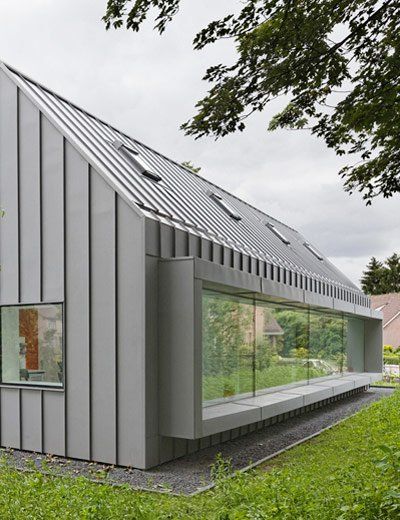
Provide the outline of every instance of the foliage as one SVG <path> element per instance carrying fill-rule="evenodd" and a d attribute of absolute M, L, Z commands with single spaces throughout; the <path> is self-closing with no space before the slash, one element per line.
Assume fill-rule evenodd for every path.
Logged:
<path fill-rule="evenodd" d="M 231 463 L 219 457 L 213 469 L 213 476 L 218 484 L 214 490 L 189 498 L 132 491 L 127 485 L 120 488 L 92 483 L 83 478 L 64 478 L 43 476 L 38 472 L 22 473 L 3 463 L 0 469 L 0 519 L 5 520 L 25 520 L 34 519 L 59 520 L 83 519 L 90 520 L 167 520 L 223 520 L 249 519 L 306 520 L 394 520 L 399 518 L 399 501 L 400 390 L 394 395 L 372 405 L 347 421 L 320 436 L 285 453 L 265 466 L 247 473 L 239 473 L 232 478 L 226 478 L 231 471 Z"/>
<path fill-rule="evenodd" d="M 399 364 L 400 366 L 400 354 L 384 354 L 384 359 L 383 357 L 384 364 Z"/>
<path fill-rule="evenodd" d="M 194 173 L 198 173 L 201 171 L 201 167 L 197 167 L 190 161 L 184 161 L 183 163 L 182 161 L 182 166 L 183 166 L 187 169 L 193 172 Z"/>
<path fill-rule="evenodd" d="M 394 253 L 383 262 L 379 261 L 374 257 L 372 257 L 365 270 L 363 273 L 361 280 L 361 286 L 364 292 L 371 295 L 375 295 L 400 292 L 400 254 Z"/>
<path fill-rule="evenodd" d="M 343 318 L 321 313 L 310 313 L 301 309 L 273 308 L 248 300 L 234 298 L 229 296 L 210 292 L 203 297 L 203 400 L 210 400 L 252 392 L 256 390 L 301 381 L 342 371 L 345 351 L 344 322 Z M 325 360 L 325 365 L 313 366 L 308 360 Z"/>
<path fill-rule="evenodd" d="M 211 22 L 195 36 L 193 44 L 196 51 L 221 39 L 232 39 L 237 48 L 237 61 L 232 64 L 218 64 L 209 68 L 203 78 L 211 84 L 208 94 L 197 103 L 198 114 L 182 126 L 186 133 L 198 137 L 207 135 L 222 136 L 245 128 L 247 118 L 255 112 L 262 111 L 267 104 L 282 95 L 289 98 L 285 108 L 272 119 L 268 128 L 309 129 L 339 155 L 354 156 L 356 161 L 341 170 L 346 191 L 361 191 L 368 204 L 376 194 L 388 197 L 400 191 L 400 88 L 398 78 L 400 62 L 400 2 L 396 0 L 360 0 L 356 2 L 329 0 L 298 2 L 279 0 L 245 0 L 223 18 Z M 150 13 L 155 13 L 155 29 L 162 33 L 179 10 L 181 0 L 108 0 L 104 20 L 107 29 L 124 27 L 137 32 Z"/>
<path fill-rule="evenodd" d="M 391 354 L 395 352 L 393 345 L 385 345 L 384 344 L 383 349 L 384 354 Z"/>

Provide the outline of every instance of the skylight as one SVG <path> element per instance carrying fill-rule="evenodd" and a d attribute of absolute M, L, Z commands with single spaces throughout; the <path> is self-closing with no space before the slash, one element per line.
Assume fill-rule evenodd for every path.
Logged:
<path fill-rule="evenodd" d="M 158 182 L 162 180 L 162 179 L 158 174 L 154 172 L 151 166 L 145 158 L 132 148 L 126 145 L 119 140 L 115 140 L 112 144 L 117 150 L 122 151 L 129 155 L 129 156 L 134 162 L 141 170 L 141 174 L 149 178 L 154 181 Z"/>
<path fill-rule="evenodd" d="M 267 222 L 266 225 L 281 241 L 287 245 L 291 244 L 290 243 L 290 240 L 282 233 L 277 229 L 275 225 L 270 222 Z"/>
<path fill-rule="evenodd" d="M 230 204 L 225 201 L 220 195 L 214 192 L 209 194 L 212 199 L 232 218 L 238 221 L 239 221 L 243 218 L 234 210 Z"/>
<path fill-rule="evenodd" d="M 310 243 L 306 242 L 304 242 L 304 246 L 315 256 L 318 260 L 323 261 L 323 257 Z"/>

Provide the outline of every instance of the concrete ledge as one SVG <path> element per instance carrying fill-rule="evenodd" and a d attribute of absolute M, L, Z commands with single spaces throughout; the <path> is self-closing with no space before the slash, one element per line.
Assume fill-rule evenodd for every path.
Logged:
<path fill-rule="evenodd" d="M 355 389 L 363 386 L 368 386 L 371 382 L 371 378 L 366 373 L 365 375 L 361 374 L 359 375 L 347 375 L 343 377 L 343 379 L 351 381 L 353 381 L 355 385 Z"/>
<path fill-rule="evenodd" d="M 333 389 L 330 387 L 317 387 L 313 383 L 308 385 L 302 386 L 294 388 L 293 389 L 284 391 L 283 393 L 292 394 L 300 394 L 303 398 L 303 402 L 302 406 L 306 406 L 329 398 L 334 396 Z"/>
<path fill-rule="evenodd" d="M 234 403 L 225 403 L 213 406 L 207 407 L 203 409 L 203 436 L 211 435 L 225 430 L 229 430 L 261 420 L 261 408 L 254 406 L 247 406 L 238 401 Z"/>
<path fill-rule="evenodd" d="M 353 390 L 369 386 L 373 382 L 380 380 L 383 376 L 378 373 L 354 373 L 331 379 L 312 381 L 308 384 L 279 390 L 275 392 L 240 399 L 236 401 L 214 405 L 203 409 L 203 436 L 210 435 L 281 415 L 345 393 Z"/>
<path fill-rule="evenodd" d="M 354 379 L 347 380 L 344 378 L 339 378 L 341 379 L 327 380 L 320 383 L 313 384 L 312 386 L 319 386 L 331 388 L 334 396 L 344 393 L 351 390 L 355 388 L 355 384 Z"/>
<path fill-rule="evenodd" d="M 366 375 L 368 375 L 370 379 L 370 382 L 373 383 L 380 381 L 382 381 L 383 378 L 382 373 L 366 373 Z"/>
<path fill-rule="evenodd" d="M 262 420 L 270 418 L 280 414 L 289 412 L 301 407 L 303 402 L 302 396 L 291 393 L 278 393 L 266 394 L 240 400 L 240 403 L 258 407 L 261 409 Z"/>

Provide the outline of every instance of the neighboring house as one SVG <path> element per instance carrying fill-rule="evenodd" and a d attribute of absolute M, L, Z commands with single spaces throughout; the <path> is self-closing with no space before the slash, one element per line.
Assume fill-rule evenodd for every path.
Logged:
<path fill-rule="evenodd" d="M 383 313 L 383 345 L 391 345 L 396 349 L 400 348 L 400 293 L 388 293 L 390 294 L 376 295 L 371 296 L 371 307 L 375 310 Z"/>
<path fill-rule="evenodd" d="M 1 332 L 0 442 L 4 446 L 144 469 L 262 427 L 268 419 L 368 387 L 382 370 L 382 316 L 370 309 L 370 300 L 297 231 L 255 208 L 97 118 L 5 64 L 0 64 L 0 207 L 6 211 L 0 222 L 0 304 Z M 340 371 L 331 378 L 324 371 L 325 363 L 294 362 L 290 353 L 299 347 L 309 353 L 309 360 L 334 360 Z M 265 321 L 258 330 L 255 323 L 260 315 Z M 267 339 L 259 344 L 254 330 Z"/>

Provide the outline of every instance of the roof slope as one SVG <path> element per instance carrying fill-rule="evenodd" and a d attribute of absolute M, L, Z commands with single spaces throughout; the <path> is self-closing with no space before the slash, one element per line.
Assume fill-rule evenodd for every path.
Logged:
<path fill-rule="evenodd" d="M 384 327 L 395 318 L 400 316 L 400 293 L 388 293 L 390 294 L 376 295 L 371 296 L 371 308 L 381 311 L 383 314 L 383 327 Z"/>
<path fill-rule="evenodd" d="M 57 126 L 64 135 L 108 181 L 134 208 L 140 208 L 148 216 L 185 229 L 272 263 L 315 278 L 360 292 L 358 288 L 324 256 L 322 261 L 304 246 L 305 238 L 298 232 L 223 190 L 177 163 L 130 137 L 5 64 L 0 62 L 0 66 L 19 86 L 48 118 Z M 140 153 L 162 178 L 161 182 L 157 183 L 143 176 L 131 160 L 112 145 L 115 140 L 119 140 L 125 145 Z M 242 217 L 239 221 L 232 218 L 210 197 L 210 191 L 218 194 Z M 271 223 L 291 242 L 287 245 L 265 225 Z"/>

